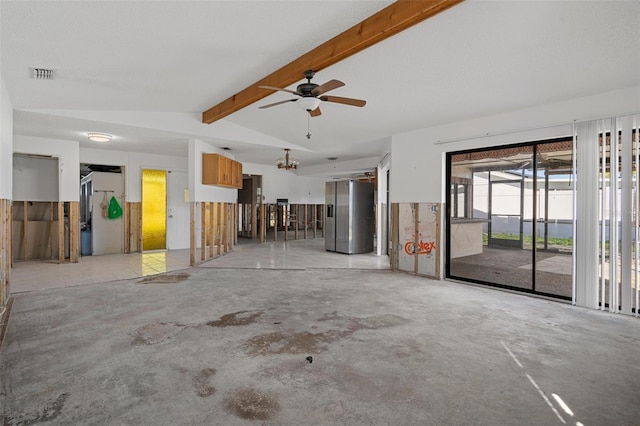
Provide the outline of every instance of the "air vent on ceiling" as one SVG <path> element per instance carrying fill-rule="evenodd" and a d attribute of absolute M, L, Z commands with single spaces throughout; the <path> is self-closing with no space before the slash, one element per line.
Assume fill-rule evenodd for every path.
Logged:
<path fill-rule="evenodd" d="M 53 69 L 39 68 L 32 68 L 32 78 L 36 79 L 51 80 L 54 78 L 55 73 Z"/>

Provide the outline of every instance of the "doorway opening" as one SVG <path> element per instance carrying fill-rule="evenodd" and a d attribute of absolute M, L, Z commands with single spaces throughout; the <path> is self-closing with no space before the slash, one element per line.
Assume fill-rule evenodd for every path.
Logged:
<path fill-rule="evenodd" d="M 238 224 L 237 235 L 240 237 L 239 242 L 257 239 L 260 234 L 260 213 L 262 202 L 262 176 L 258 175 L 249 175 L 245 174 L 243 177 L 243 184 L 242 188 L 238 190 Z"/>
<path fill-rule="evenodd" d="M 108 208 L 113 198 L 120 208 L 124 208 L 125 198 L 125 191 L 123 167 L 110 165 L 87 164 L 83 163 L 80 166 L 80 232 L 81 236 L 80 247 L 82 256 L 109 254 L 119 254 L 124 252 L 124 217 L 109 217 Z"/>

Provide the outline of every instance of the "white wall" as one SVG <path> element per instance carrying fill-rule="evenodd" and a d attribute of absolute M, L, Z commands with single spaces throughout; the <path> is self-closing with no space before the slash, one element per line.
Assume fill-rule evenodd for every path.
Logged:
<path fill-rule="evenodd" d="M 18 135 L 15 135 L 13 143 L 13 151 L 17 153 L 52 156 L 58 158 L 59 176 L 59 201 L 79 201 L 80 185 L 80 176 L 79 143 L 72 141 L 66 141 Z"/>
<path fill-rule="evenodd" d="M 100 149 L 87 148 L 81 147 L 80 150 L 80 163 L 114 166 L 128 166 L 128 155 L 129 153 L 121 151 L 116 151 Z"/>
<path fill-rule="evenodd" d="M 59 198 L 58 194 L 59 190 L 58 180 L 59 170 L 57 158 L 32 157 L 30 156 L 14 155 L 13 162 L 13 180 L 12 201 L 21 201 L 57 202 Z"/>
<path fill-rule="evenodd" d="M 0 199 L 12 199 L 12 191 L 13 137 L 13 110 L 12 103 L 5 85 L 4 80 L 0 78 L 0 170 Z"/>
<path fill-rule="evenodd" d="M 175 170 L 188 171 L 188 159 L 185 157 L 179 157 L 149 154 L 132 153 L 128 152 L 86 148 L 80 148 L 80 163 L 94 164 L 124 167 L 126 190 L 126 202 L 141 202 L 141 171 L 144 169 L 167 170 Z"/>
<path fill-rule="evenodd" d="M 444 202 L 445 162 L 445 153 L 459 150 L 555 138 L 571 135 L 571 122 L 611 116 L 617 116 L 640 112 L 640 86 L 634 87 L 517 111 L 424 129 L 393 136 L 391 146 L 392 157 L 391 162 L 390 196 L 392 202 Z"/>
<path fill-rule="evenodd" d="M 243 174 L 262 175 L 263 203 L 276 203 L 278 198 L 284 198 L 288 199 L 290 204 L 325 204 L 325 182 L 331 179 L 323 178 L 299 176 L 294 171 L 290 171 L 279 169 L 274 165 L 268 165 L 248 163 L 243 163 Z"/>
<path fill-rule="evenodd" d="M 277 169 L 274 165 L 264 165 L 249 163 L 243 163 L 243 174 L 262 175 L 262 191 L 264 203 L 276 203 L 278 198 L 287 198 L 291 204 L 319 204 L 324 203 L 324 178 L 317 178 L 298 176 L 295 172 Z M 233 159 L 233 155 L 225 151 L 220 150 L 208 144 L 196 139 L 190 139 L 189 144 L 189 185 L 191 196 L 191 201 L 202 201 L 237 202 L 237 190 L 209 185 L 202 185 L 202 153 L 218 153 Z"/>
<path fill-rule="evenodd" d="M 209 201 L 235 203 L 237 200 L 237 189 L 227 188 L 202 184 L 202 153 L 218 153 L 234 160 L 234 156 L 227 153 L 197 139 L 190 139 L 188 144 L 189 148 L 189 155 L 188 160 L 190 201 L 194 202 Z"/>
<path fill-rule="evenodd" d="M 126 172 L 126 180 L 128 201 L 133 202 L 140 202 L 142 198 L 141 181 L 141 171 L 144 169 L 167 170 L 175 170 L 188 171 L 188 162 L 186 157 L 177 157 L 151 154 L 129 153 L 129 157 L 128 166 Z"/>

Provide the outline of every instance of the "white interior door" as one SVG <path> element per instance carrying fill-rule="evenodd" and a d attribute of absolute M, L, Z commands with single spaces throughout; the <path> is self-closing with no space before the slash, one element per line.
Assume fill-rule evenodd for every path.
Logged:
<path fill-rule="evenodd" d="M 167 249 L 171 250 L 186 249 L 190 247 L 189 234 L 190 227 L 189 208 L 189 202 L 186 194 L 188 189 L 188 176 L 186 171 L 167 171 Z"/>

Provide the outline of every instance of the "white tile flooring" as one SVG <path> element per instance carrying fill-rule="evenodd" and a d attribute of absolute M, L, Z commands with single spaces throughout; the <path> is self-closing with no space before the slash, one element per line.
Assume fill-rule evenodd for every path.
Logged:
<path fill-rule="evenodd" d="M 12 294 L 75 286 L 85 284 L 131 279 L 189 268 L 189 249 L 184 250 L 162 251 L 146 253 L 119 254 L 81 257 L 78 263 L 58 264 L 54 262 L 42 261 L 15 262 L 11 272 L 10 290 Z M 235 246 L 233 251 L 203 263 L 200 267 L 215 268 L 288 269 L 389 269 L 389 258 L 385 256 L 377 256 L 372 253 L 351 255 L 329 252 L 324 249 L 324 238 L 316 239 L 267 242 L 262 244 L 256 243 L 244 243 Z"/>
<path fill-rule="evenodd" d="M 174 250 L 145 253 L 119 254 L 81 257 L 78 263 L 72 263 L 58 264 L 54 262 L 41 261 L 15 262 L 11 272 L 11 293 L 17 293 L 103 282 L 135 278 L 182 269 L 189 267 L 189 250 Z"/>
<path fill-rule="evenodd" d="M 389 258 L 385 256 L 377 256 L 373 253 L 347 255 L 341 253 L 329 252 L 325 250 L 324 239 L 318 239 L 296 240 L 269 242 L 261 244 L 242 244 L 235 246 L 234 251 L 223 256 L 213 259 L 202 264 L 203 267 L 244 268 L 257 269 L 389 269 Z"/>

